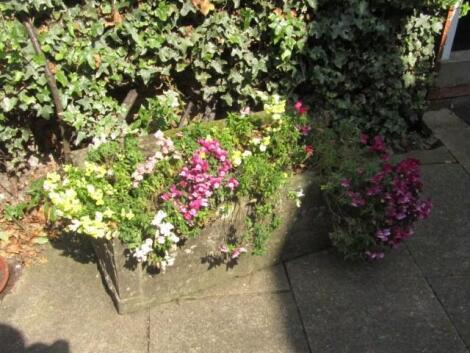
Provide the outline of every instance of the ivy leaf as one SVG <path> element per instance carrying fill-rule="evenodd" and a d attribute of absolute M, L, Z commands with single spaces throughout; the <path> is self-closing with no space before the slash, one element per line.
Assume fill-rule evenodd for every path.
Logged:
<path fill-rule="evenodd" d="M 18 100 L 18 99 L 14 97 L 10 98 L 9 97 L 5 97 L 2 101 L 1 106 L 4 111 L 4 112 L 8 112 L 12 110 L 15 107 Z"/>
<path fill-rule="evenodd" d="M 318 1 L 316 0 L 307 0 L 307 3 L 311 8 L 316 9 L 317 9 L 318 5 Z"/>

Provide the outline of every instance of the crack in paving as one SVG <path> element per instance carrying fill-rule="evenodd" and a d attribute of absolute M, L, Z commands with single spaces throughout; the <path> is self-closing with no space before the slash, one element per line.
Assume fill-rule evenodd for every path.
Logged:
<path fill-rule="evenodd" d="M 414 263 L 417 267 L 422 275 L 423 278 L 439 304 L 452 327 L 455 331 L 457 335 L 469 353 L 470 353 L 470 347 L 465 340 L 461 334 L 446 308 L 438 294 L 434 289 L 429 280 L 428 276 L 425 275 L 423 269 L 417 261 L 411 249 L 407 246 L 405 247 Z M 442 278 L 447 278 L 450 276 L 439 276 Z"/>
<path fill-rule="evenodd" d="M 293 299 L 297 312 L 301 325 L 302 329 L 307 345 L 309 353 L 313 353 L 309 340 L 301 312 L 300 308 L 299 307 L 295 293 L 293 289 L 288 271 L 287 272 L 286 262 L 282 262 L 282 265 L 284 269 L 285 275 L 286 275 L 289 287 L 292 294 Z"/>

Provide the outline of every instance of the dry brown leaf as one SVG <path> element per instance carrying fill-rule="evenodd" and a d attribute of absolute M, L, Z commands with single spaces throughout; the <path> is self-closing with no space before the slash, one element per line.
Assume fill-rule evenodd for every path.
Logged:
<path fill-rule="evenodd" d="M 48 32 L 48 28 L 47 25 L 41 25 L 38 29 L 38 33 L 43 33 Z"/>
<path fill-rule="evenodd" d="M 94 54 L 93 56 L 96 68 L 98 69 L 101 65 L 102 60 L 100 55 L 98 54 Z"/>
<path fill-rule="evenodd" d="M 119 11 L 114 11 L 111 15 L 111 19 L 105 21 L 105 27 L 112 27 L 121 24 L 124 20 L 124 16 L 119 13 Z"/>
<path fill-rule="evenodd" d="M 48 67 L 52 74 L 55 74 L 57 71 L 57 65 L 51 62 L 48 62 Z"/>
<path fill-rule="evenodd" d="M 207 16 L 209 12 L 215 10 L 215 5 L 208 0 L 192 0 L 192 4 L 205 16 Z"/>

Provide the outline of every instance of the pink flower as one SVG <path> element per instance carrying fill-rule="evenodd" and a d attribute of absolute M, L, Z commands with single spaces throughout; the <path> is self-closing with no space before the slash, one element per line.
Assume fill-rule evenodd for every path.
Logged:
<path fill-rule="evenodd" d="M 294 105 L 294 109 L 301 115 L 306 114 L 308 112 L 309 108 L 303 105 L 303 102 L 300 100 L 298 100 Z"/>
<path fill-rule="evenodd" d="M 234 259 L 235 259 L 239 257 L 242 253 L 246 253 L 247 251 L 244 247 L 241 247 L 237 248 L 233 251 L 231 256 L 233 260 Z"/>
<path fill-rule="evenodd" d="M 222 245 L 219 245 L 219 251 L 222 253 L 227 254 L 229 251 L 228 247 L 224 244 L 220 244 Z"/>
<path fill-rule="evenodd" d="M 312 128 L 311 126 L 307 124 L 308 125 L 302 125 L 297 127 L 299 132 L 304 136 L 308 136 Z"/>
<path fill-rule="evenodd" d="M 345 188 L 349 188 L 351 184 L 350 180 L 346 178 L 345 178 L 340 181 L 340 185 Z"/>
<path fill-rule="evenodd" d="M 314 152 L 314 147 L 311 145 L 306 145 L 304 148 L 304 152 L 306 153 L 308 157 L 312 156 Z"/>
<path fill-rule="evenodd" d="M 226 186 L 231 190 L 233 191 L 233 190 L 239 186 L 239 182 L 235 179 L 234 178 L 230 178 Z"/>

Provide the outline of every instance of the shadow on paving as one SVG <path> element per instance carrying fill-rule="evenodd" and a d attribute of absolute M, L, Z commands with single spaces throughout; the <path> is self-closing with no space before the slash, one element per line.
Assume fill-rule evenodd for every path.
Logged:
<path fill-rule="evenodd" d="M 36 343 L 26 346 L 24 335 L 18 330 L 8 325 L 0 324 L 0 353 L 71 353 L 68 342 L 64 340 L 58 340 L 50 345 L 42 343 Z"/>

